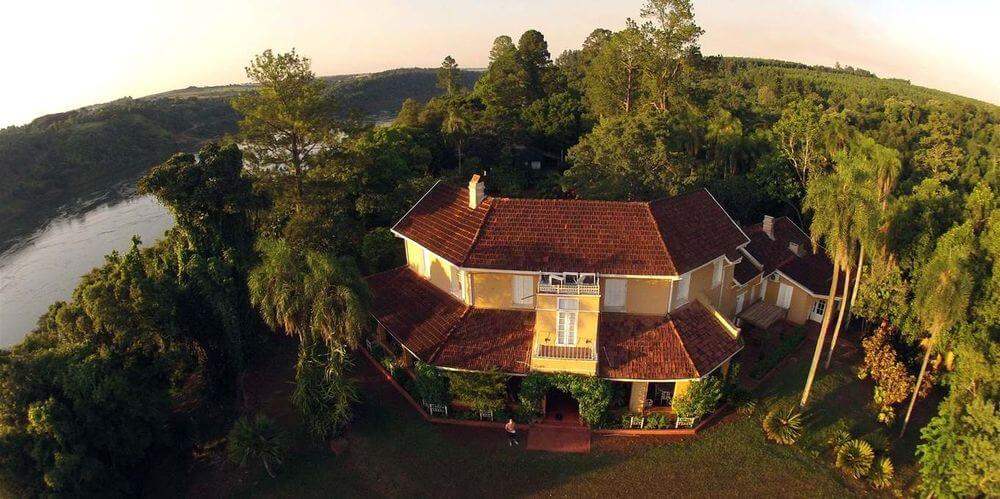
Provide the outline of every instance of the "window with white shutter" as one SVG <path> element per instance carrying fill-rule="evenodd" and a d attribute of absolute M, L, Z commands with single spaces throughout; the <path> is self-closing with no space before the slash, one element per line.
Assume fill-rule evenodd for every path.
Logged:
<path fill-rule="evenodd" d="M 534 282 L 532 276 L 528 275 L 514 275 L 512 281 L 512 301 L 514 306 L 531 306 L 533 302 L 532 300 L 534 293 Z"/>
<path fill-rule="evenodd" d="M 713 282 L 712 286 L 715 287 L 722 283 L 723 275 L 723 261 L 721 259 L 714 261 L 713 274 Z"/>
<path fill-rule="evenodd" d="M 688 297 L 691 277 L 689 273 L 685 273 L 679 280 L 675 282 L 676 289 L 673 304 L 674 302 L 674 309 L 688 302 Z"/>
<path fill-rule="evenodd" d="M 624 308 L 626 301 L 626 279 L 603 279 L 605 307 L 612 308 Z"/>
<path fill-rule="evenodd" d="M 557 305 L 557 326 L 556 345 L 572 346 L 577 344 L 577 325 L 578 319 L 579 301 L 575 299 L 559 298 Z"/>

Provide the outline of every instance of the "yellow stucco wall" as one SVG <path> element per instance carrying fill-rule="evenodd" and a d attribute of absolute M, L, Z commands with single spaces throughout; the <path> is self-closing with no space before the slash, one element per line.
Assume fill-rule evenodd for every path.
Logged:
<path fill-rule="evenodd" d="M 532 304 L 523 306 L 515 306 L 513 302 L 513 274 L 501 273 L 478 272 L 471 274 L 473 302 L 475 307 L 497 309 L 529 309 L 534 308 L 534 298 L 532 298 Z M 537 289 L 537 276 L 533 276 L 533 289 Z"/>
<path fill-rule="evenodd" d="M 407 264 L 411 270 L 418 274 L 423 275 L 422 270 L 422 256 L 423 248 L 410 240 L 404 240 L 404 245 Z"/>
<path fill-rule="evenodd" d="M 780 275 L 777 282 L 768 279 L 765 299 L 768 303 L 777 304 L 777 300 L 781 283 L 792 287 L 792 294 L 790 306 L 787 315 L 787 320 L 797 324 L 803 324 L 808 320 L 810 311 L 816 300 L 808 293 L 794 283 Z"/>
<path fill-rule="evenodd" d="M 556 345 L 557 300 L 558 296 L 550 295 L 538 295 L 536 299 L 535 330 L 532 348 L 532 369 L 543 371 L 564 371 L 591 375 L 596 374 L 597 362 L 586 360 L 557 359 L 539 358 L 534 355 L 540 344 Z M 596 348 L 599 316 L 600 296 L 578 296 L 579 304 L 577 328 L 577 346 Z"/>
<path fill-rule="evenodd" d="M 626 288 L 626 302 L 625 309 L 626 313 L 664 315 L 667 311 L 671 281 L 655 279 L 627 279 Z"/>
<path fill-rule="evenodd" d="M 674 399 L 681 395 L 686 393 L 690 386 L 690 381 L 677 381 L 675 385 L 673 396 Z"/>

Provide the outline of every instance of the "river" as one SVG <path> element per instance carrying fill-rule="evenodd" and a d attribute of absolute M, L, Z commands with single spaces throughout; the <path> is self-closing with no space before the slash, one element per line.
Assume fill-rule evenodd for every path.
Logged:
<path fill-rule="evenodd" d="M 54 301 L 69 299 L 81 276 L 104 262 L 104 256 L 114 251 L 124 251 L 130 247 L 132 237 L 137 234 L 145 244 L 151 244 L 175 223 L 170 213 L 152 197 L 135 195 L 133 180 L 114 188 L 77 201 L 60 209 L 61 214 L 33 233 L 16 241 L 0 255 L 0 347 L 8 347 L 21 341 L 25 335 L 33 329 L 38 319 Z"/>

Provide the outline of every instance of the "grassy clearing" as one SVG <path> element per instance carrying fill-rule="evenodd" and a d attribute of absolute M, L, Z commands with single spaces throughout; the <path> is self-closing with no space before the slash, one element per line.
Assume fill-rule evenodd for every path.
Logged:
<path fill-rule="evenodd" d="M 806 433 L 797 446 L 785 447 L 766 442 L 758 420 L 733 416 L 696 438 L 682 441 L 635 439 L 617 437 L 595 438 L 593 452 L 586 455 L 536 453 L 508 447 L 503 433 L 486 430 L 434 425 L 423 422 L 392 388 L 378 378 L 370 365 L 358 363 L 364 395 L 346 449 L 340 456 L 309 440 L 299 427 L 286 399 L 291 385 L 280 380 L 259 380 L 270 387 L 257 405 L 293 430 L 297 445 L 275 479 L 269 479 L 261 468 L 239 470 L 229 465 L 212 464 L 190 474 L 181 473 L 158 482 L 172 485 L 155 491 L 162 495 L 187 495 L 219 497 L 381 497 L 640 496 L 726 497 L 741 496 L 782 497 L 851 497 L 866 493 L 861 484 L 838 473 L 824 453 L 825 430 L 846 423 L 859 437 L 879 426 L 869 408 L 871 386 L 853 376 L 854 353 L 845 349 L 846 355 L 836 359 L 831 370 L 817 376 Z M 797 403 L 812 348 L 810 339 L 764 383 L 761 393 L 765 405 Z M 918 433 L 916 428 L 892 450 L 898 474 L 911 482 L 913 474 L 912 445 Z M 291 369 L 280 369 L 284 356 L 275 354 L 270 360 L 278 377 L 290 378 Z"/>

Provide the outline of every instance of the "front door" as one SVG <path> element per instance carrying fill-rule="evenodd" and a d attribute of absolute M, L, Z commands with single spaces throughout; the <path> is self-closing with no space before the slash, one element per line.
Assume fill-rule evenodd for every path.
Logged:
<path fill-rule="evenodd" d="M 821 299 L 816 301 L 810 311 L 809 319 L 815 322 L 821 323 L 823 319 L 823 315 L 825 311 L 826 305 L 826 300 Z"/>
<path fill-rule="evenodd" d="M 786 284 L 781 283 L 779 289 L 776 306 L 786 309 L 786 310 L 790 308 L 792 293 L 792 287 Z"/>

